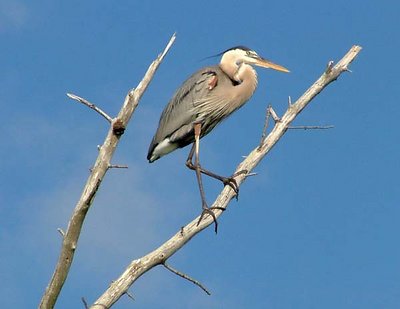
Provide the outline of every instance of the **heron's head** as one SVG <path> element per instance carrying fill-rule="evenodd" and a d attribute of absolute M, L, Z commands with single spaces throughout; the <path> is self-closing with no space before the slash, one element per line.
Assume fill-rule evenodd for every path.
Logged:
<path fill-rule="evenodd" d="M 285 72 L 289 72 L 289 70 L 282 66 L 265 59 L 258 55 L 255 51 L 248 48 L 244 46 L 238 46 L 229 49 L 222 53 L 221 64 L 227 64 L 239 66 L 242 64 L 246 64 L 253 65 L 265 68 L 270 68 L 278 71 Z"/>

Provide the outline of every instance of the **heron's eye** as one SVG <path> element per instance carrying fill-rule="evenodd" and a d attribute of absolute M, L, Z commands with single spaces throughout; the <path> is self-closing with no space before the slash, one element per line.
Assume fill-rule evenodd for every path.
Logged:
<path fill-rule="evenodd" d="M 258 56 L 256 52 L 252 51 L 246 51 L 246 55 L 249 57 L 256 58 Z"/>

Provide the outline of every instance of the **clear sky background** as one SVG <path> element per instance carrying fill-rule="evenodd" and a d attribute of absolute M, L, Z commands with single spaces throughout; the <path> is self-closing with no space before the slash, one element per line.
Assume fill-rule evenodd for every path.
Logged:
<path fill-rule="evenodd" d="M 113 308 L 353 308 L 400 308 L 400 209 L 399 58 L 400 42 L 399 19 L 400 4 L 395 1 L 96 1 L 40 1 L 0 0 L 0 101 L 1 107 L 0 184 L 0 296 L 2 308 L 36 308 L 51 276 L 60 250 L 61 238 L 56 228 L 65 228 L 97 154 L 96 146 L 103 141 L 109 125 L 96 113 L 66 97 L 65 92 L 73 92 L 95 103 L 113 116 L 117 113 L 128 90 L 137 85 L 149 65 L 176 30 L 177 39 L 137 109 L 113 159 L 114 163 L 129 165 L 129 170 L 109 170 L 85 222 L 72 268 L 56 308 L 82 308 L 81 296 L 91 303 L 121 274 L 130 261 L 146 254 L 158 246 L 200 212 L 200 201 L 194 174 L 183 165 L 189 149 L 180 150 L 150 165 L 146 160 L 147 150 L 162 110 L 177 87 L 197 68 L 219 62 L 218 58 L 202 59 L 239 44 L 251 47 L 261 55 L 289 68 L 290 75 L 258 68 L 259 88 L 249 103 L 202 140 L 202 165 L 223 174 L 230 174 L 245 155 L 259 143 L 266 107 L 270 102 L 281 116 L 287 107 L 287 96 L 297 99 L 324 70 L 329 60 L 339 60 L 355 43 L 364 47 L 363 51 L 351 66 L 352 74 L 344 74 L 315 99 L 296 121 L 296 125 L 335 125 L 334 129 L 314 131 L 289 131 L 257 168 L 258 176 L 250 178 L 242 185 L 239 202 L 233 202 L 221 218 L 218 236 L 210 227 L 169 260 L 170 264 L 199 280 L 212 291 L 209 297 L 197 287 L 158 266 L 140 278 L 130 290 L 136 301 L 123 297 Z M 212 202 L 222 187 L 217 181 L 206 179 L 205 184 L 208 201 Z"/>

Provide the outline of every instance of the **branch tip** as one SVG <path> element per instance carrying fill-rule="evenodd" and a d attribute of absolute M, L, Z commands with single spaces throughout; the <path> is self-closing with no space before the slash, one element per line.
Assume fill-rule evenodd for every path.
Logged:
<path fill-rule="evenodd" d="M 269 112 L 273 119 L 275 123 L 280 122 L 281 120 L 281 119 L 277 114 L 272 107 L 272 106 L 271 104 L 268 108 Z M 291 104 L 291 101 L 290 102 Z"/>
<path fill-rule="evenodd" d="M 327 125 L 325 126 L 289 126 L 288 129 L 294 129 L 311 130 L 322 130 L 334 128 L 334 126 L 332 125 Z"/>
<path fill-rule="evenodd" d="M 332 70 L 334 66 L 334 60 L 333 62 L 332 60 L 328 62 L 327 67 L 325 71 L 326 74 L 329 74 Z"/>
<path fill-rule="evenodd" d="M 128 165 L 121 165 L 115 164 L 111 164 L 107 167 L 110 169 L 112 168 L 127 169 L 128 167 Z"/>
<path fill-rule="evenodd" d="M 165 56 L 174 42 L 176 38 L 176 32 L 174 32 L 169 41 L 163 52 L 158 56 L 158 60 L 161 61 L 162 61 Z"/>
<path fill-rule="evenodd" d="M 132 294 L 128 291 L 125 292 L 125 293 L 128 297 L 134 301 L 135 301 L 135 299 Z"/>
<path fill-rule="evenodd" d="M 81 299 L 84 305 L 85 309 L 89 309 L 88 303 L 86 301 L 84 297 L 81 297 Z"/>
<path fill-rule="evenodd" d="M 65 232 L 60 228 L 57 228 L 57 231 L 64 237 L 65 236 Z"/>
<path fill-rule="evenodd" d="M 259 174 L 256 172 L 253 172 L 246 174 L 246 178 L 249 177 L 253 176 L 257 176 Z"/>

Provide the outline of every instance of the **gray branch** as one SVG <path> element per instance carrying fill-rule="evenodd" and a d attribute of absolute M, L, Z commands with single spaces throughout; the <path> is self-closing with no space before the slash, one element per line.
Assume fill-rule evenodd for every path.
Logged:
<path fill-rule="evenodd" d="M 195 218 L 159 247 L 145 256 L 132 261 L 118 279 L 114 281 L 106 291 L 99 297 L 91 308 L 96 309 L 110 308 L 128 289 L 133 283 L 145 273 L 157 265 L 164 264 L 166 260 L 178 251 L 196 235 L 213 223 L 213 219 L 209 216 L 205 216 L 202 221 L 198 224 L 199 217 Z M 349 64 L 353 61 L 361 50 L 361 46 L 353 46 L 343 58 L 333 67 L 333 62 L 329 62 L 327 69 L 317 81 L 293 104 L 291 104 L 281 119 L 275 125 L 273 129 L 268 135 L 238 166 L 235 173 L 246 170 L 250 173 L 269 152 L 280 139 L 288 129 L 291 123 L 297 116 L 311 101 L 316 96 L 328 85 L 339 77 L 343 72 L 347 72 Z M 215 201 L 212 207 L 217 207 L 226 208 L 231 200 L 235 195 L 234 191 L 226 185 Z M 249 176 L 245 174 L 236 177 L 238 186 Z M 214 210 L 217 218 L 224 212 L 221 210 Z"/>
<path fill-rule="evenodd" d="M 110 170 L 111 168 L 120 169 L 128 169 L 128 166 L 127 165 L 111 164 L 109 166 Z"/>
<path fill-rule="evenodd" d="M 174 42 L 176 36 L 174 34 L 162 53 L 152 63 L 136 89 L 132 89 L 127 95 L 120 111 L 117 117 L 111 121 L 111 127 L 102 146 L 100 147 L 98 156 L 90 175 L 85 185 L 82 193 L 70 219 L 67 229 L 64 236 L 60 255 L 54 272 L 39 305 L 39 309 L 49 309 L 54 307 L 60 292 L 65 281 L 72 263 L 83 223 L 87 213 L 94 199 L 98 189 L 104 177 L 110 166 L 111 159 L 118 144 L 119 140 L 125 129 L 143 94 L 147 88 L 161 62 Z M 76 96 L 71 96 L 75 99 L 80 98 Z M 82 101 L 77 99 L 84 104 L 86 100 Z M 100 113 L 108 120 L 104 114 Z M 88 106 L 94 109 L 91 105 Z"/>
<path fill-rule="evenodd" d="M 173 273 L 191 282 L 201 288 L 207 295 L 211 295 L 211 294 L 208 289 L 197 280 L 196 280 L 185 274 L 184 273 L 177 270 L 165 262 L 163 264 L 165 268 L 172 272 Z"/>
<path fill-rule="evenodd" d="M 331 129 L 335 127 L 333 125 L 317 126 L 313 126 L 307 125 L 309 126 L 289 126 L 288 129 L 306 130 L 322 130 Z"/>

